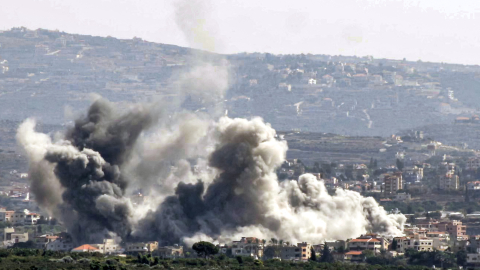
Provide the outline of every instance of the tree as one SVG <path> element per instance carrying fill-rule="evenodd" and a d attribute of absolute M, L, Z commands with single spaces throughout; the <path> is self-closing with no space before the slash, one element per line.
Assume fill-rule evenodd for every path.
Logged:
<path fill-rule="evenodd" d="M 398 243 L 396 239 L 397 238 L 394 238 L 391 244 L 391 250 L 396 250 L 397 248 Z"/>
<path fill-rule="evenodd" d="M 466 263 L 467 259 L 467 255 L 466 251 L 462 250 L 461 250 L 456 253 L 456 261 L 458 266 L 464 266 Z"/>
<path fill-rule="evenodd" d="M 334 261 L 334 259 L 326 242 L 324 244 L 324 248 L 322 252 L 322 255 L 320 259 L 320 262 L 331 263 L 335 262 Z"/>
<path fill-rule="evenodd" d="M 205 258 L 205 259 L 210 256 L 217 254 L 219 252 L 219 248 L 213 244 L 209 242 L 203 241 L 202 241 L 195 243 L 192 247 L 192 249 L 196 252 L 198 256 L 201 256 Z"/>
<path fill-rule="evenodd" d="M 375 256 L 374 252 L 371 250 L 366 249 L 368 250 L 364 250 L 363 249 L 362 254 L 364 257 L 365 258 L 367 258 Z"/>
<path fill-rule="evenodd" d="M 317 260 L 316 255 L 316 253 L 314 249 L 312 247 L 311 249 L 311 255 L 310 260 L 312 261 L 316 261 Z"/>
<path fill-rule="evenodd" d="M 396 160 L 396 165 L 399 171 L 402 171 L 404 167 L 404 162 L 399 159 Z"/>

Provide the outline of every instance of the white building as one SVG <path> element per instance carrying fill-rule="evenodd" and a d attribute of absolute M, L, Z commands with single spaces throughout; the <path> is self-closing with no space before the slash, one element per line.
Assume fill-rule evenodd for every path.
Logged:
<path fill-rule="evenodd" d="M 411 195 L 407 193 L 397 193 L 394 200 L 396 201 L 407 202 L 411 200 Z"/>
<path fill-rule="evenodd" d="M 395 238 L 397 241 L 397 246 L 396 250 L 399 252 L 403 253 L 408 249 L 413 249 L 419 251 L 433 251 L 433 239 L 432 239 L 425 237 L 421 237 L 417 235 L 413 237 L 401 237 Z"/>
<path fill-rule="evenodd" d="M 242 256 L 257 257 L 259 258 L 263 256 L 263 244 L 259 239 L 252 237 L 241 237 L 243 238 L 239 241 L 233 241 L 232 244 L 232 255 L 235 256 Z"/>
<path fill-rule="evenodd" d="M 116 243 L 114 239 L 104 239 L 102 244 L 91 244 L 91 246 L 93 246 L 97 248 L 104 254 L 109 254 L 122 253 L 123 251 L 119 245 L 117 244 Z"/>

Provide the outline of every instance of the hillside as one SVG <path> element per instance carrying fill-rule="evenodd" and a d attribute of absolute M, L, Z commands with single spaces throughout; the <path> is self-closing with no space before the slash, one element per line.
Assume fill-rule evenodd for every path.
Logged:
<path fill-rule="evenodd" d="M 48 124 L 62 124 L 70 120 L 71 115 L 86 108 L 90 102 L 90 93 L 97 93 L 113 101 L 121 103 L 156 100 L 163 104 L 178 104 L 167 109 L 171 112 L 179 109 L 227 111 L 230 117 L 244 117 L 261 116 L 277 130 L 333 133 L 348 136 L 388 136 L 399 131 L 429 124 L 451 124 L 459 116 L 469 117 L 477 112 L 475 92 L 480 86 L 480 68 L 476 66 L 402 61 L 367 57 L 316 55 L 274 55 L 266 53 L 246 53 L 231 55 L 221 55 L 165 44 L 158 44 L 138 39 L 121 40 L 109 37 L 96 37 L 39 29 L 14 28 L 0 33 L 0 119 L 18 121 L 33 116 Z M 209 94 L 212 88 L 217 88 L 217 96 Z M 204 68 L 197 73 L 196 67 Z M 213 97 L 215 102 L 207 101 Z"/>

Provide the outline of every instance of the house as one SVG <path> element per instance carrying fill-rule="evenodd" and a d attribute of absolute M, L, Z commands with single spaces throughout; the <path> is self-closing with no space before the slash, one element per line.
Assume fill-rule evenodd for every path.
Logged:
<path fill-rule="evenodd" d="M 472 191 L 480 190 L 480 181 L 470 181 L 472 182 L 468 182 L 466 186 L 467 188 L 467 190 Z M 0 213 L 1 215 L 1 211 Z"/>
<path fill-rule="evenodd" d="M 139 253 L 141 253 L 145 252 L 146 253 L 150 253 L 158 249 L 158 242 L 154 241 L 150 241 L 152 242 L 145 242 L 131 243 L 127 243 L 125 251 L 130 254 Z"/>
<path fill-rule="evenodd" d="M 370 83 L 372 83 L 374 85 L 383 85 L 384 83 L 382 75 L 371 75 L 369 79 Z"/>
<path fill-rule="evenodd" d="M 103 244 L 94 244 L 90 245 L 93 246 L 97 248 L 104 254 L 111 254 L 122 253 L 123 251 L 118 244 L 117 245 L 114 239 L 104 239 L 102 243 Z"/>
<path fill-rule="evenodd" d="M 4 228 L 4 234 L 3 241 L 6 241 L 12 243 L 27 242 L 29 239 L 28 233 L 15 233 L 15 228 L 11 227 L 6 227 L 8 228 Z"/>
<path fill-rule="evenodd" d="M 79 252 L 96 253 L 101 253 L 101 250 L 88 244 L 85 244 L 71 250 L 71 252 Z"/>
<path fill-rule="evenodd" d="M 56 240 L 60 237 L 56 236 L 48 235 L 42 235 L 40 236 L 34 237 L 34 239 L 33 240 L 37 249 L 45 249 L 47 244 Z M 70 250 L 74 247 L 71 248 L 67 250 Z"/>
<path fill-rule="evenodd" d="M 345 254 L 345 260 L 348 260 L 352 262 L 362 262 L 364 258 L 362 251 L 358 251 L 352 250 L 354 251 L 350 251 L 346 253 Z"/>
<path fill-rule="evenodd" d="M 25 225 L 33 225 L 37 224 L 38 220 L 40 219 L 40 215 L 36 213 L 30 213 L 26 214 L 24 222 Z"/>
<path fill-rule="evenodd" d="M 70 239 L 59 238 L 55 240 L 47 243 L 45 246 L 46 250 L 56 251 L 60 251 L 65 252 L 70 251 L 74 248 L 73 243 Z"/>
<path fill-rule="evenodd" d="M 10 222 L 13 215 L 14 215 L 15 211 L 8 211 L 4 209 L 1 209 L 0 212 L 0 222 Z"/>
<path fill-rule="evenodd" d="M 262 242 L 258 239 L 254 237 L 242 237 L 240 241 L 233 241 L 232 244 L 232 255 L 237 256 L 242 256 L 255 257 L 259 258 L 263 256 L 263 251 L 264 247 Z"/>
<path fill-rule="evenodd" d="M 395 196 L 394 200 L 397 201 L 403 202 L 407 202 L 411 200 L 411 195 L 407 193 L 397 193 Z"/>
<path fill-rule="evenodd" d="M 25 223 L 26 216 L 29 212 L 29 211 L 25 209 L 26 210 L 19 210 L 15 211 L 13 215 L 11 217 L 10 222 L 14 225 L 24 225 Z"/>
<path fill-rule="evenodd" d="M 433 251 L 433 240 L 426 237 L 423 237 L 417 234 L 412 237 L 399 237 L 395 238 L 397 242 L 397 245 L 396 250 L 401 253 L 403 253 L 408 249 L 413 249 L 419 251 Z"/>
<path fill-rule="evenodd" d="M 478 269 L 480 266 L 480 253 L 467 253 L 467 269 Z"/>
<path fill-rule="evenodd" d="M 379 239 L 371 238 L 367 239 L 357 238 L 358 239 L 353 239 L 348 242 L 348 249 L 352 251 L 356 251 L 371 250 L 375 252 L 379 252 L 382 248 L 382 244 L 380 240 Z"/>
<path fill-rule="evenodd" d="M 175 245 L 173 246 L 168 246 L 158 247 L 157 251 L 155 253 L 162 258 L 179 258 L 184 257 L 184 255 L 183 246 Z"/>

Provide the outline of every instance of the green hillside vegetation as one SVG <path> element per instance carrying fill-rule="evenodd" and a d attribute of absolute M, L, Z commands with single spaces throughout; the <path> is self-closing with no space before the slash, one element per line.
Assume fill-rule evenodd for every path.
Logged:
<path fill-rule="evenodd" d="M 332 263 L 321 263 L 312 261 L 306 262 L 298 262 L 274 260 L 265 260 L 267 261 L 255 260 L 251 257 L 229 258 L 224 255 L 219 255 L 209 259 L 188 258 L 182 259 L 163 259 L 149 255 L 127 256 L 128 257 L 107 256 L 97 253 L 71 253 L 55 252 L 31 249 L 21 249 L 15 248 L 11 249 L 0 250 L 0 269 L 26 269 L 30 270 L 45 269 L 77 269 L 100 270 L 147 269 L 330 269 L 356 269 L 361 270 L 402 269 L 430 269 L 425 266 L 414 266 L 406 265 L 406 261 L 400 260 L 392 261 L 390 265 L 385 264 L 386 260 L 377 260 L 367 258 L 367 262 L 376 264 L 356 264 L 336 262 Z M 410 261 L 415 263 L 421 258 L 423 253 L 416 252 Z"/>

